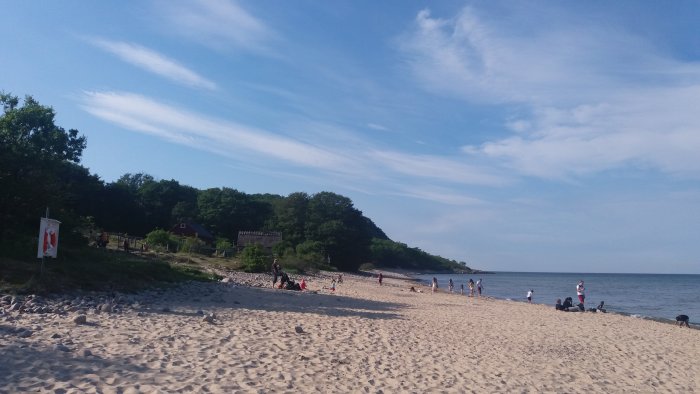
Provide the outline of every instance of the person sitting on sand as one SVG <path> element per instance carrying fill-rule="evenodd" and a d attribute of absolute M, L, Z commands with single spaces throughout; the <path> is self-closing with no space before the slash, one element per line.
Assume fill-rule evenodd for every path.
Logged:
<path fill-rule="evenodd" d="M 279 287 L 277 287 L 281 289 L 284 288 L 285 283 L 289 282 L 289 277 L 286 272 L 281 272 L 281 279 Z"/>
<path fill-rule="evenodd" d="M 416 292 L 416 290 L 414 286 L 411 286 L 409 291 L 412 292 Z"/>
<path fill-rule="evenodd" d="M 300 286 L 301 290 L 305 290 L 307 287 L 306 283 L 304 278 L 302 278 L 300 284 Z"/>
<path fill-rule="evenodd" d="M 606 313 L 606 309 L 604 307 L 604 301 L 601 301 L 599 305 L 597 306 L 596 310 L 603 313 Z"/>
<path fill-rule="evenodd" d="M 566 311 L 562 304 L 561 299 L 557 299 L 556 301 L 555 308 L 556 310 L 565 311 Z"/>
<path fill-rule="evenodd" d="M 568 308 L 573 307 L 572 298 L 570 297 L 566 297 L 568 298 L 565 298 L 563 305 L 562 303 L 562 308 L 568 310 Z"/>

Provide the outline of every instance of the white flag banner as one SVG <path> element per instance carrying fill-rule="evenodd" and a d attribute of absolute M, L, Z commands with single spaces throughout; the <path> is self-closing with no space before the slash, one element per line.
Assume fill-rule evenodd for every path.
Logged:
<path fill-rule="evenodd" d="M 56 220 L 47 218 L 41 218 L 40 222 L 40 226 L 37 258 L 48 257 L 56 258 L 57 256 L 59 230 L 60 222 Z"/>

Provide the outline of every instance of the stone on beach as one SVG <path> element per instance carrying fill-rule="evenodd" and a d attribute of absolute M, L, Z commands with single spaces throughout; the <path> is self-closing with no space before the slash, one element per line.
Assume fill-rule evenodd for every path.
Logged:
<path fill-rule="evenodd" d="M 87 322 L 87 316 L 83 314 L 76 316 L 73 320 L 75 324 L 79 325 L 86 324 Z"/>

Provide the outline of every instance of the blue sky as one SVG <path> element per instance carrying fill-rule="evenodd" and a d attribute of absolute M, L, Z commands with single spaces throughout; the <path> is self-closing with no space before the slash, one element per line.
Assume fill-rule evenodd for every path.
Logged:
<path fill-rule="evenodd" d="M 249 193 L 335 192 L 347 196 L 392 239 L 486 270 L 605 272 L 700 273 L 700 26 L 700 5 L 695 1 L 654 2 L 626 1 L 549 2 L 479 1 L 192 1 L 90 2 L 69 0 L 20 2 L 0 0 L 0 89 L 21 96 L 28 94 L 56 110 L 59 126 L 78 129 L 89 139 L 82 163 L 108 183 L 128 172 L 142 172 L 202 189 L 227 186 Z"/>

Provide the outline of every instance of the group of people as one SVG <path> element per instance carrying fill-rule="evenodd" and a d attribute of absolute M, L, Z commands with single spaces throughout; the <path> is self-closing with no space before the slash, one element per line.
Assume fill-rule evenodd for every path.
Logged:
<path fill-rule="evenodd" d="M 473 297 L 476 293 L 480 297 L 482 293 L 483 287 L 483 282 L 481 278 L 475 282 L 471 277 L 467 283 L 469 291 L 468 297 Z M 437 278 L 433 276 L 431 287 L 433 293 L 437 292 L 439 287 Z M 454 290 L 454 281 L 450 278 L 448 282 L 448 290 L 451 294 Z M 462 283 L 459 288 L 461 289 L 460 293 L 464 295 L 464 286 Z"/>
<path fill-rule="evenodd" d="M 288 274 L 282 270 L 280 265 L 275 257 L 272 264 L 271 270 L 273 277 L 273 287 L 276 287 L 280 289 L 295 290 L 306 290 L 306 283 L 303 277 L 298 284 L 289 278 Z M 280 280 L 280 284 L 277 286 L 278 276 Z"/>
<path fill-rule="evenodd" d="M 579 303 L 574 306 L 572 297 L 566 297 L 563 303 L 560 298 L 556 300 L 555 309 L 558 310 L 572 312 L 582 312 L 586 311 L 585 304 L 585 292 L 584 281 L 580 280 L 576 286 L 576 291 Z M 605 301 L 601 301 L 596 308 L 589 308 L 588 311 L 591 312 L 599 312 L 606 313 L 605 305 Z"/>

